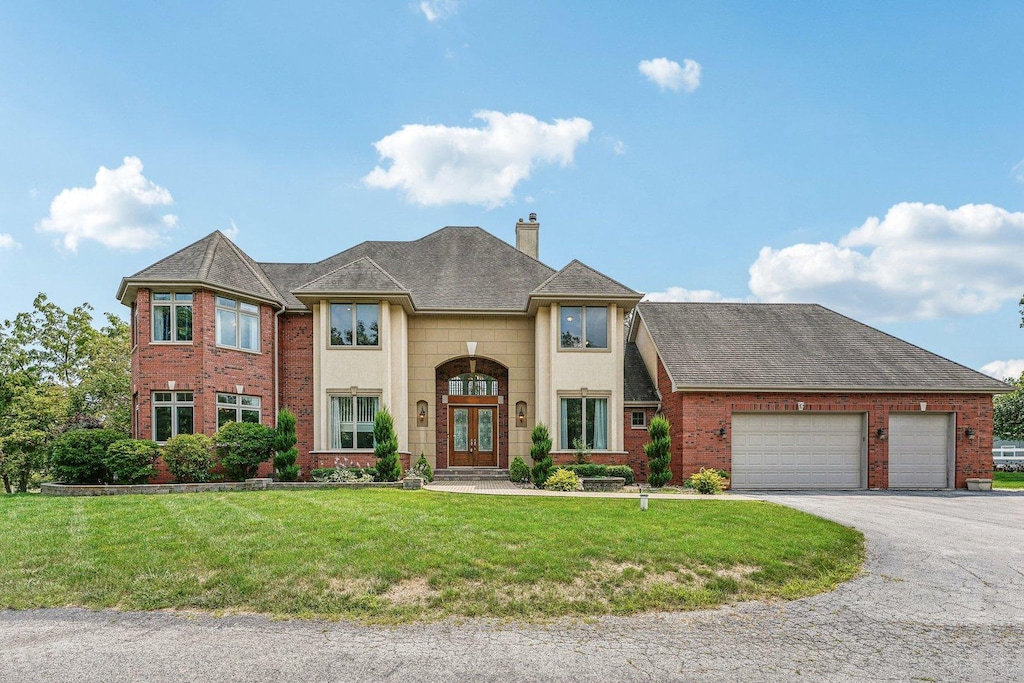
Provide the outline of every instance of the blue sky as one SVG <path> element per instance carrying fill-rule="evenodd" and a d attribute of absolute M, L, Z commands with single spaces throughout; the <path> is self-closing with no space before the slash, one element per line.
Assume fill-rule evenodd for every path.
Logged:
<path fill-rule="evenodd" d="M 558 268 L 574 257 L 655 298 L 819 302 L 967 365 L 1005 375 L 1024 371 L 1018 300 L 1024 292 L 1024 47 L 1024 3 L 651 3 L 418 1 L 387 3 L 179 3 L 161 8 L 145 3 L 5 3 L 0 13 L 0 319 L 28 309 L 40 290 L 67 308 L 86 300 L 102 311 L 124 312 L 113 296 L 120 279 L 218 228 L 259 261 L 314 261 L 366 239 L 414 239 L 445 225 L 478 225 L 511 242 L 516 219 L 537 211 L 541 225 L 541 259 Z"/>

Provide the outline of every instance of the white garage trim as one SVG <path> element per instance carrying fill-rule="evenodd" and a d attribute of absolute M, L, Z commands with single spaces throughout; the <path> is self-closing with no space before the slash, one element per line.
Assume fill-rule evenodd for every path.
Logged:
<path fill-rule="evenodd" d="M 863 413 L 787 412 L 769 413 L 735 413 L 732 419 L 732 459 L 731 480 L 733 489 L 866 489 L 866 454 L 865 417 Z"/>
<path fill-rule="evenodd" d="M 954 467 L 955 456 L 953 452 L 955 421 L 953 413 L 892 413 L 889 418 L 889 439 L 888 488 L 940 489 L 949 487 Z"/>

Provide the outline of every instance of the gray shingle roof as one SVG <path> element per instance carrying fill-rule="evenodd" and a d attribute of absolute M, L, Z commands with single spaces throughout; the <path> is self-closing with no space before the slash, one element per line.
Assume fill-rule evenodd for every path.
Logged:
<path fill-rule="evenodd" d="M 578 295 L 640 297 L 639 293 L 604 275 L 575 259 L 533 290 L 533 295 Z"/>
<path fill-rule="evenodd" d="M 625 347 L 624 366 L 624 402 L 659 402 L 659 395 L 635 343 L 627 343 Z"/>
<path fill-rule="evenodd" d="M 218 230 L 213 233 L 123 280 L 121 286 L 121 291 L 136 284 L 180 282 L 205 284 L 216 287 L 250 295 L 260 299 L 277 302 L 283 301 L 283 297 L 261 267 Z"/>
<path fill-rule="evenodd" d="M 675 389 L 703 388 L 835 390 L 1004 392 L 1013 388 L 1003 383 L 823 307 L 809 304 L 663 303 L 641 302 L 638 313 L 650 332 Z"/>
<path fill-rule="evenodd" d="M 406 288 L 371 259 L 367 257 L 362 257 L 297 288 L 293 289 L 293 293 L 304 294 L 344 292 L 409 293 Z"/>

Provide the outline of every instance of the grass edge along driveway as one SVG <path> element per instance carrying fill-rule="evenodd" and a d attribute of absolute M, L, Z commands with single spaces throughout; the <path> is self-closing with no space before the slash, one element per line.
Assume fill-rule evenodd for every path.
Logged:
<path fill-rule="evenodd" d="M 423 491 L 359 490 L 355 491 L 286 491 L 80 498 L 9 496 L 0 499 L 0 609 L 75 606 L 132 610 L 174 609 L 309 618 L 345 618 L 371 623 L 397 623 L 459 617 L 491 617 L 530 621 L 559 617 L 707 608 L 741 600 L 795 598 L 826 591 L 858 574 L 865 554 L 861 532 L 787 507 L 760 501 L 656 500 L 645 513 L 630 499 L 471 496 Z"/>
<path fill-rule="evenodd" d="M 1024 489 L 1024 472 L 1009 472 L 995 471 L 993 474 L 993 488 L 1000 489 Z"/>

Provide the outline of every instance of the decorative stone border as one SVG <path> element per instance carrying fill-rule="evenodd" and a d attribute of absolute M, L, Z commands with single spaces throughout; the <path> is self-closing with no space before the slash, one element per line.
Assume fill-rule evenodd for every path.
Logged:
<path fill-rule="evenodd" d="M 580 479 L 584 491 L 591 492 L 613 492 L 618 491 L 623 488 L 625 481 L 625 477 L 581 477 Z"/>
<path fill-rule="evenodd" d="M 161 494 L 265 490 L 340 489 L 358 489 L 369 488 L 392 489 L 417 489 L 421 488 L 419 479 L 394 482 L 277 482 L 267 478 L 257 478 L 239 482 L 189 483 L 137 485 L 81 485 L 54 483 L 45 483 L 41 485 L 41 494 L 51 496 L 93 496 L 147 494 Z"/>

